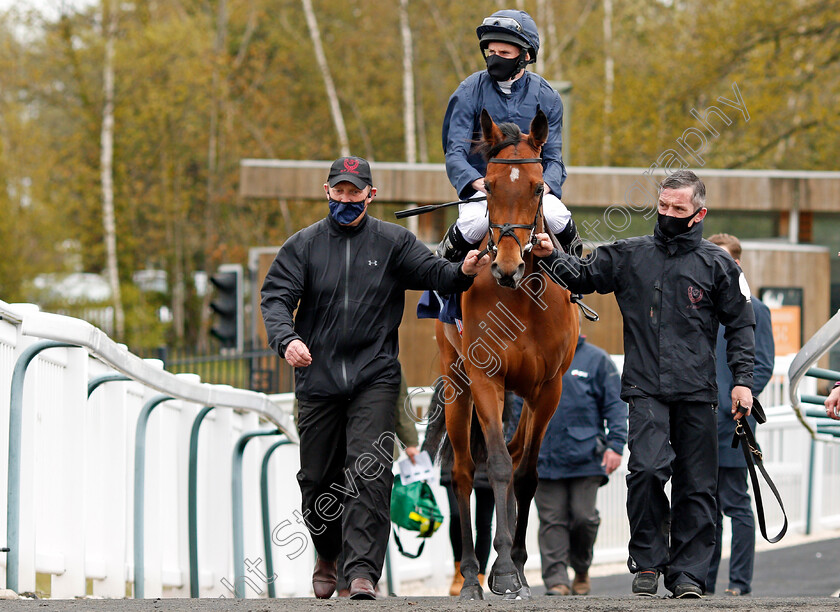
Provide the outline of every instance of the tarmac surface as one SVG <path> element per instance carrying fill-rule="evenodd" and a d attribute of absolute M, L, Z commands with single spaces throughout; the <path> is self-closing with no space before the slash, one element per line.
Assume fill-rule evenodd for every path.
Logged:
<path fill-rule="evenodd" d="M 533 599 L 525 601 L 508 601 L 492 596 L 483 601 L 462 602 L 451 597 L 391 597 L 373 601 L 352 601 L 337 598 L 321 601 L 309 598 L 275 599 L 175 599 L 121 600 L 82 599 L 76 600 L 13 600 L 0 602 L 0 612 L 61 611 L 130 612 L 144 610 L 158 610 L 165 612 L 231 611 L 235 612 L 300 611 L 312 610 L 336 612 L 342 610 L 401 611 L 458 611 L 485 610 L 538 611 L 549 610 L 607 612 L 636 612 L 650 610 L 742 610 L 747 611 L 840 610 L 840 599 L 831 596 L 840 588 L 840 537 L 807 542 L 783 548 L 764 549 L 757 553 L 752 597 L 730 597 L 719 594 L 696 600 L 676 600 L 665 598 L 666 593 L 660 584 L 659 598 L 644 598 L 630 595 L 631 575 L 626 573 L 591 578 L 593 595 L 586 597 L 545 597 L 543 587 L 532 580 Z M 718 594 L 727 587 L 728 563 L 724 559 L 719 573 Z"/>

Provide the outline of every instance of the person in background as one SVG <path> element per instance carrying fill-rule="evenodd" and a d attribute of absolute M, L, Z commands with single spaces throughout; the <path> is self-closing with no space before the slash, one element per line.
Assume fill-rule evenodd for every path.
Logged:
<path fill-rule="evenodd" d="M 543 580 L 548 596 L 589 595 L 591 588 L 589 574 L 600 518 L 596 505 L 597 491 L 620 465 L 627 438 L 627 404 L 620 399 L 620 375 L 610 356 L 603 350 L 586 342 L 585 336 L 581 335 L 569 370 L 564 374 L 562 396 L 543 438 L 538 461 L 539 479 L 535 497 L 539 520 L 538 537 Z M 514 403 L 514 423 L 518 420 L 522 407 L 522 399 L 517 397 Z M 576 572 L 570 587 L 568 571 L 569 566 Z"/>
<path fill-rule="evenodd" d="M 840 381 L 837 381 L 833 387 L 825 401 L 826 410 L 827 416 L 835 420 L 840 420 Z"/>
<path fill-rule="evenodd" d="M 716 496 L 717 505 L 716 542 L 706 581 L 706 593 L 714 594 L 722 550 L 723 516 L 731 518 L 732 531 L 728 586 L 723 593 L 733 596 L 750 594 L 755 554 L 755 522 L 748 490 L 748 469 L 741 449 L 731 447 L 737 421 L 726 410 L 719 410 L 717 422 L 719 458 L 718 477 Z M 757 297 L 750 296 L 756 322 L 755 333 L 755 362 L 753 376 L 752 395 L 757 398 L 772 377 L 775 357 L 775 350 L 770 311 Z M 733 383 L 732 375 L 726 363 L 726 343 L 723 326 L 719 326 L 716 348 L 716 378 L 720 406 L 728 405 Z M 710 236 L 709 241 L 723 248 L 739 266 L 742 250 L 740 242 L 735 236 L 721 233 Z M 755 432 L 758 424 L 751 415 L 748 422 Z"/>

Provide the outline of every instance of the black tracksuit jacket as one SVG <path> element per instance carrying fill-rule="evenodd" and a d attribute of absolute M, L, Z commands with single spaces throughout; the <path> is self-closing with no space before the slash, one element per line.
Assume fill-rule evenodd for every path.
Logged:
<path fill-rule="evenodd" d="M 725 250 L 702 239 L 703 222 L 694 225 L 688 232 L 671 239 L 665 237 L 656 225 L 654 234 L 623 240 L 597 248 L 582 261 L 557 250 L 540 263 L 553 279 L 576 293 L 614 293 L 623 316 L 625 356 L 621 395 L 624 400 L 646 395 L 667 403 L 678 400 L 718 403 L 715 373 L 715 347 L 719 322 L 724 325 L 727 342 L 727 359 L 735 384 L 752 388 L 754 352 L 754 314 L 749 299 L 749 288 L 741 270 Z"/>
<path fill-rule="evenodd" d="M 366 215 L 356 227 L 341 226 L 330 216 L 296 233 L 286 241 L 273 262 L 263 284 L 261 306 L 270 346 L 282 356 L 291 340 L 301 339 L 311 351 L 312 362 L 308 367 L 295 369 L 295 393 L 301 399 L 348 398 L 372 382 L 400 384 L 398 330 L 403 314 L 405 289 L 436 289 L 444 293 L 464 291 L 472 285 L 472 278 L 460 272 L 460 264 L 450 263 L 436 256 L 410 232 L 402 227 Z"/>

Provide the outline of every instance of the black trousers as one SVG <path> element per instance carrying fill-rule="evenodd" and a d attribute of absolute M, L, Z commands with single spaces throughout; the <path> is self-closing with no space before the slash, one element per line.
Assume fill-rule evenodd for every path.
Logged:
<path fill-rule="evenodd" d="M 718 473 L 717 500 L 718 507 L 716 528 L 717 534 L 716 543 L 707 578 L 707 592 L 714 593 L 722 551 L 723 515 L 730 516 L 732 531 L 728 589 L 737 589 L 744 593 L 750 593 L 753 573 L 755 554 L 755 521 L 747 486 L 748 472 L 747 467 L 720 467 Z"/>
<path fill-rule="evenodd" d="M 630 527 L 629 557 L 628 566 L 633 573 L 647 569 L 658 569 L 664 573 L 666 589 L 673 590 L 677 584 L 692 583 L 704 590 L 710 561 L 714 550 L 716 535 L 716 509 L 715 494 L 718 466 L 717 426 L 716 405 L 711 403 L 683 402 L 665 403 L 650 397 L 631 398 L 629 409 L 627 508 Z M 671 479 L 671 503 L 665 494 L 665 483 Z"/>
<path fill-rule="evenodd" d="M 474 541 L 474 547 L 479 566 L 479 574 L 486 574 L 486 569 L 492 544 L 492 523 L 495 506 L 495 499 L 492 489 L 480 488 L 474 488 L 474 494 L 476 499 L 474 517 L 475 530 Z M 460 513 L 452 484 L 443 485 L 447 492 L 448 501 L 450 510 L 450 521 L 449 534 L 455 562 L 460 562 L 462 555 L 462 535 L 460 525 Z"/>
<path fill-rule="evenodd" d="M 393 481 L 392 465 L 393 461 L 395 406 L 400 386 L 389 384 L 374 384 L 352 397 L 313 401 L 299 400 L 300 470 L 297 476 L 302 496 L 302 513 L 319 557 L 328 560 L 337 560 L 343 545 L 345 556 L 344 568 L 338 568 L 348 582 L 356 578 L 367 578 L 375 584 L 380 578 L 390 533 L 390 498 Z"/>

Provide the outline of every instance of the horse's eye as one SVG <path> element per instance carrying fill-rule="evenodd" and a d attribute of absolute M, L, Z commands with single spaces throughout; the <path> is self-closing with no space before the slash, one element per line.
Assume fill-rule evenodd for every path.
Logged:
<path fill-rule="evenodd" d="M 486 192 L 486 194 L 488 194 L 489 195 L 492 191 L 490 183 L 489 184 L 486 180 L 484 185 Z"/>
<path fill-rule="evenodd" d="M 535 195 L 540 196 L 538 195 L 542 195 L 544 192 L 544 185 L 539 183 L 536 187 L 535 191 Z"/>

